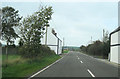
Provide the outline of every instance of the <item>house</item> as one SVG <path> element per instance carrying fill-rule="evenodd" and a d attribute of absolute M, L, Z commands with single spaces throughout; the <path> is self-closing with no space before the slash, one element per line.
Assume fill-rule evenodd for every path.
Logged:
<path fill-rule="evenodd" d="M 120 64 L 120 25 L 117 29 L 110 33 L 110 61 L 116 63 Z"/>
<path fill-rule="evenodd" d="M 62 52 L 62 43 L 61 39 L 57 36 L 57 34 L 53 28 L 51 27 L 47 27 L 47 37 L 45 32 L 45 35 L 44 33 L 42 40 L 41 38 L 41 43 L 44 45 L 48 45 L 46 46 L 50 47 L 50 49 L 55 51 L 56 54 L 61 54 Z"/>

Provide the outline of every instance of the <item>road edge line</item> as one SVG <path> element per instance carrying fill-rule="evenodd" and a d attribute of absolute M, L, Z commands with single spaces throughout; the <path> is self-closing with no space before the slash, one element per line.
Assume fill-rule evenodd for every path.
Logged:
<path fill-rule="evenodd" d="M 41 70 L 37 72 L 28 78 L 29 79 L 30 79 L 42 72 L 50 67 L 61 60 L 62 58 L 63 60 L 63 57 L 57 60 L 53 63 L 49 65 Z"/>
<path fill-rule="evenodd" d="M 95 77 L 93 73 L 88 69 L 87 70 L 93 78 L 94 77 Z"/>
<path fill-rule="evenodd" d="M 79 61 L 82 63 L 83 63 L 83 61 Z"/>

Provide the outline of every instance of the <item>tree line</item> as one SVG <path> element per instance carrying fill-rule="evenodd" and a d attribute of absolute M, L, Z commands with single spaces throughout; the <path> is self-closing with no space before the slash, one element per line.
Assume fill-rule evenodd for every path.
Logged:
<path fill-rule="evenodd" d="M 110 45 L 109 34 L 107 30 L 106 33 L 104 29 L 103 31 L 103 40 L 102 41 L 98 40 L 94 41 L 90 44 L 89 44 L 86 46 L 82 45 L 80 48 L 80 52 L 81 51 L 87 54 L 95 56 L 102 56 L 104 58 L 108 58 L 108 55 L 110 51 Z"/>

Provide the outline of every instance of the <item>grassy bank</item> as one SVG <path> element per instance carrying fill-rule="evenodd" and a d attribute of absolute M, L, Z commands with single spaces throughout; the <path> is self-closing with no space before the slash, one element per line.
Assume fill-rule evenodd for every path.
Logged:
<path fill-rule="evenodd" d="M 3 65 L 2 63 L 3 67 L 3 75 L 2 73 L 3 77 L 25 77 L 29 76 L 34 73 L 43 68 L 54 62 L 60 58 L 60 56 L 53 54 L 51 55 L 45 56 L 41 58 L 36 58 L 35 60 L 25 59 L 21 57 L 18 55 L 9 55 L 8 58 L 8 67 L 5 67 L 6 62 L 6 58 L 4 54 L 2 58 L 4 59 L 3 60 Z"/>

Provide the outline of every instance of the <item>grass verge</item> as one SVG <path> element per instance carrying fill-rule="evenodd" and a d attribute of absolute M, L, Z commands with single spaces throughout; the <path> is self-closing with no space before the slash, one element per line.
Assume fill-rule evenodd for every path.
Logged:
<path fill-rule="evenodd" d="M 93 55 L 85 52 L 81 52 L 80 50 L 80 52 L 93 57 L 95 58 L 104 59 L 108 59 L 108 57 L 104 57 L 100 55 Z"/>
<path fill-rule="evenodd" d="M 51 55 L 45 56 L 41 58 L 37 58 L 37 59 L 32 61 L 29 59 L 24 59 L 22 58 L 18 55 L 14 56 L 16 55 L 11 55 L 7 57 L 9 57 L 8 60 L 8 67 L 6 67 L 4 66 L 5 62 L 5 57 L 3 54 L 3 62 L 4 60 L 2 71 L 3 71 L 2 76 L 3 78 L 8 77 L 27 77 L 31 75 L 41 69 L 51 64 L 60 58 L 62 58 L 58 55 L 53 54 Z"/>
<path fill-rule="evenodd" d="M 63 50 L 63 53 L 68 53 L 68 50 Z"/>

